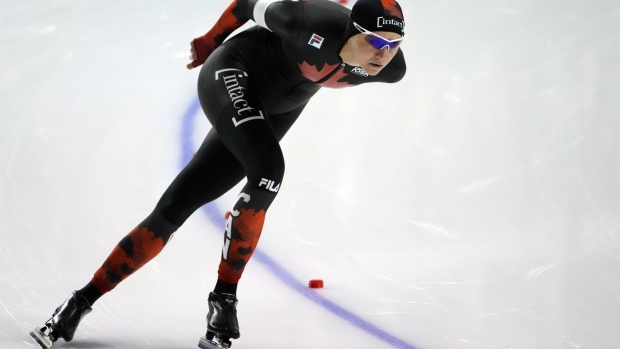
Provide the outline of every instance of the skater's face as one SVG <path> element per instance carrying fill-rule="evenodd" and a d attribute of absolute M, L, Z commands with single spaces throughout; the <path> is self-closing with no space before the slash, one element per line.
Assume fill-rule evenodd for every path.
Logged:
<path fill-rule="evenodd" d="M 404 38 L 400 35 L 396 33 L 383 31 L 371 32 L 359 27 L 360 34 L 356 34 L 350 38 L 351 56 L 352 60 L 366 72 L 370 75 L 376 75 L 392 60 L 398 51 L 400 45 Z"/>

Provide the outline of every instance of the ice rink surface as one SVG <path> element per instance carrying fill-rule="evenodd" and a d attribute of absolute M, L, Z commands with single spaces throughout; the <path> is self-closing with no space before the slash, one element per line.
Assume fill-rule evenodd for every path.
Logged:
<path fill-rule="evenodd" d="M 288 167 L 283 186 L 268 216 L 260 245 L 239 286 L 239 316 L 242 336 L 232 348 L 572 349 L 614 349 L 620 342 L 620 4 L 610 0 L 436 1 L 403 1 L 408 36 L 403 48 L 409 69 L 404 80 L 396 85 L 371 84 L 349 89 L 320 91 L 282 143 Z M 196 104 L 196 71 L 185 70 L 190 40 L 211 28 L 228 1 L 29 1 L 3 0 L 0 17 L 0 349 L 37 348 L 27 332 L 42 324 L 73 290 L 83 287 L 119 240 L 151 211 L 155 203 L 210 128 Z M 57 348 L 195 348 L 206 327 L 207 295 L 214 285 L 221 251 L 224 216 L 238 193 L 238 188 L 193 215 L 158 257 L 97 302 L 71 343 L 58 343 Z M 325 281 L 324 289 L 309 290 L 306 282 L 317 277 Z"/>

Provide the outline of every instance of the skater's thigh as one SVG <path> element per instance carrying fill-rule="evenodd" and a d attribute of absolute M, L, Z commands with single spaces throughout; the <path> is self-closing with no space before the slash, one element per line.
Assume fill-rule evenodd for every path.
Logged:
<path fill-rule="evenodd" d="M 260 159 L 263 154 L 269 154 L 267 145 L 277 143 L 286 133 L 297 119 L 305 104 L 288 113 L 272 116 L 264 129 L 259 127 L 245 128 L 239 129 L 223 126 L 224 132 L 229 140 L 229 147 L 223 142 L 220 135 L 216 129 L 212 128 L 195 154 L 186 167 L 180 172 L 159 201 L 158 206 L 162 215 L 175 224 L 181 225 L 196 210 L 203 205 L 216 199 L 231 189 L 246 176 L 246 167 L 261 167 L 247 164 L 251 160 L 246 160 L 246 165 L 242 164 L 229 148 L 235 149 L 240 154 L 240 158 Z M 279 146 L 275 152 L 275 170 L 282 171 L 279 165 L 284 163 Z M 264 132 L 266 140 L 261 141 L 261 137 Z M 254 123 L 248 122 L 246 126 Z M 262 160 L 265 164 L 270 162 Z"/>
<path fill-rule="evenodd" d="M 242 165 L 221 141 L 216 131 L 212 129 L 188 164 L 177 176 L 159 201 L 158 206 L 162 215 L 172 222 L 180 225 L 196 210 L 203 205 L 216 199 L 224 194 L 241 181 L 246 176 Z"/>
<path fill-rule="evenodd" d="M 216 128 L 220 118 L 225 117 L 236 126 L 241 125 L 250 121 L 264 119 L 266 115 L 259 89 L 258 83 L 253 78 L 239 53 L 232 44 L 225 43 L 213 52 L 202 66 L 198 79 L 198 96 L 202 109 L 210 122 Z"/>
<path fill-rule="evenodd" d="M 277 136 L 273 129 L 266 111 L 262 102 L 259 85 L 252 77 L 242 62 L 228 49 L 216 50 L 209 58 L 202 69 L 199 78 L 198 90 L 202 108 L 223 143 L 242 165 L 249 180 L 254 180 L 258 176 L 269 176 L 281 177 L 283 173 L 284 161 Z"/>
<path fill-rule="evenodd" d="M 305 107 L 307 102 L 286 113 L 275 115 L 270 115 L 270 120 L 272 128 L 278 140 L 281 141 L 285 135 L 296 121 Z"/>

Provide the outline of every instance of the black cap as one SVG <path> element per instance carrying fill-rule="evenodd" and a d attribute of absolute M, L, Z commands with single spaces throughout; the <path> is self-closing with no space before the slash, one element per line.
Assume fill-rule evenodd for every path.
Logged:
<path fill-rule="evenodd" d="M 405 23 L 401 7 L 395 0 L 358 0 L 352 8 L 350 16 L 351 20 L 367 30 L 372 32 L 381 31 L 393 32 L 404 36 L 404 27 Z"/>

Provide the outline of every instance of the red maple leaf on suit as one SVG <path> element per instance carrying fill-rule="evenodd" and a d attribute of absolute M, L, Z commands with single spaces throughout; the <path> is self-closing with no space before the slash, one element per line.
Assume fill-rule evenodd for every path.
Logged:
<path fill-rule="evenodd" d="M 339 81 L 340 79 L 345 77 L 349 75 L 348 74 L 344 72 L 344 68 L 342 66 L 337 72 L 326 81 L 320 84 L 324 87 L 335 88 L 343 88 L 347 87 L 352 86 L 352 85 L 345 81 Z"/>
<path fill-rule="evenodd" d="M 305 61 L 298 65 L 304 77 L 312 81 L 318 81 L 325 77 L 339 65 L 339 64 L 330 65 L 326 63 L 320 71 L 315 65 L 311 65 Z"/>
<path fill-rule="evenodd" d="M 347 76 L 340 64 L 328 65 L 330 64 L 325 64 L 323 68 L 319 70 L 315 65 L 312 65 L 304 61 L 302 64 L 298 64 L 303 76 L 308 79 L 314 82 L 319 81 L 324 78 L 329 74 L 335 69 L 338 69 L 338 71 L 326 81 L 320 84 L 324 87 L 339 88 L 351 86 L 348 82 L 339 82 L 340 79 Z"/>

